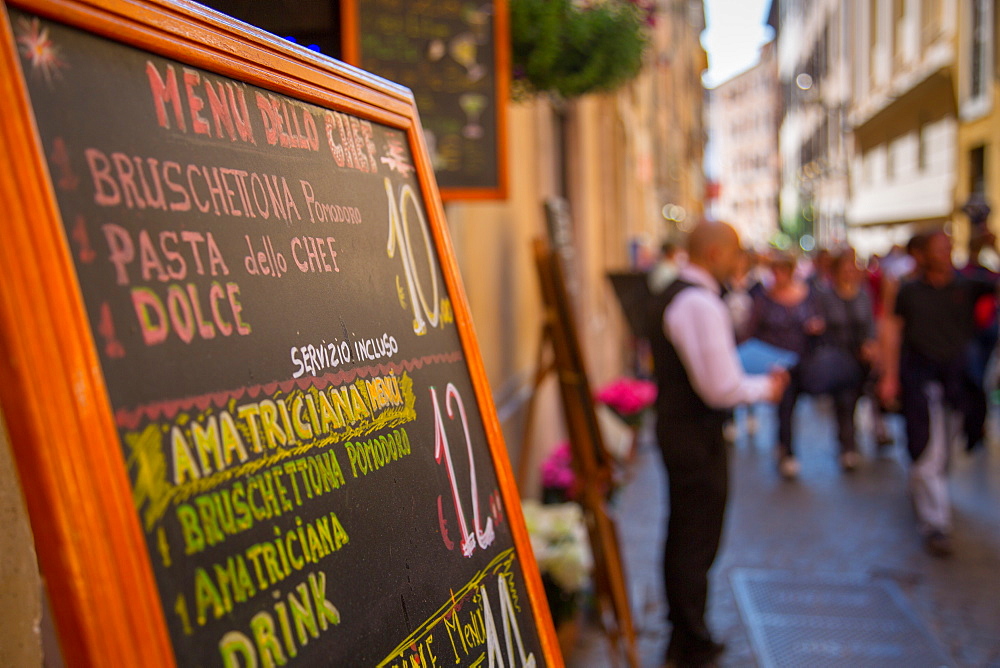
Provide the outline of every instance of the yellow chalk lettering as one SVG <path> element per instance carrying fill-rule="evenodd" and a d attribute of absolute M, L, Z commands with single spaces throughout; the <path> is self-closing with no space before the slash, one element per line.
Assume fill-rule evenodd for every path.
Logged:
<path fill-rule="evenodd" d="M 196 619 L 199 626 L 204 625 L 207 621 L 206 613 L 210 607 L 216 619 L 222 617 L 226 612 L 221 595 L 207 572 L 202 567 L 196 567 L 194 577 L 195 583 Z"/>
<path fill-rule="evenodd" d="M 198 480 L 201 476 L 187 442 L 180 427 L 174 425 L 171 430 L 171 443 L 174 478 L 174 484 L 179 486 L 189 481 Z"/>
<path fill-rule="evenodd" d="M 342 422 L 339 418 L 325 393 L 321 392 L 319 398 L 321 421 L 321 433 L 329 433 L 334 429 L 343 426 Z"/>
<path fill-rule="evenodd" d="M 304 567 L 305 559 L 304 557 L 299 557 L 293 552 L 292 545 L 293 539 L 297 539 L 298 536 L 295 530 L 289 530 L 285 536 L 285 548 L 290 563 L 295 570 L 300 570 Z"/>
<path fill-rule="evenodd" d="M 204 475 L 209 475 L 215 470 L 220 470 L 224 469 L 218 422 L 216 416 L 210 416 L 204 427 L 196 421 L 191 422 L 191 432 L 202 473 Z"/>
<path fill-rule="evenodd" d="M 259 403 L 261 428 L 264 434 L 268 449 L 275 449 L 279 444 L 284 446 L 287 442 L 287 438 L 278 423 L 278 409 L 276 405 L 273 401 L 265 399 Z"/>
<path fill-rule="evenodd" d="M 249 457 L 242 439 L 240 435 L 234 419 L 228 411 L 222 411 L 219 418 L 222 441 L 222 448 L 225 465 L 227 466 L 233 463 L 235 454 L 237 460 L 241 463 L 245 462 Z"/>
<path fill-rule="evenodd" d="M 256 403 L 241 405 L 237 410 L 237 414 L 239 418 L 247 423 L 251 437 L 252 443 L 251 447 L 253 452 L 258 453 L 262 452 L 262 446 L 257 419 L 260 417 L 260 410 Z"/>
<path fill-rule="evenodd" d="M 347 534 L 335 513 L 330 514 L 333 533 L 335 550 L 340 548 L 349 542 L 349 538 Z"/>
<path fill-rule="evenodd" d="M 215 511 L 215 507 L 210 498 L 203 496 L 194 498 L 194 502 L 197 507 L 199 517 L 206 541 L 210 545 L 214 545 L 223 541 L 225 537 L 217 524 Z"/>
<path fill-rule="evenodd" d="M 322 571 L 309 574 L 308 579 L 313 599 L 318 616 L 320 629 L 325 631 L 328 625 L 338 625 L 340 621 L 339 611 L 331 602 L 326 599 L 325 591 L 326 585 L 326 574 Z"/>
<path fill-rule="evenodd" d="M 177 506 L 176 513 L 179 522 L 181 526 L 185 544 L 185 554 L 190 555 L 201 551 L 205 546 L 204 536 L 199 524 L 196 511 L 189 504 L 181 504 Z"/>
<path fill-rule="evenodd" d="M 311 426 L 307 421 L 303 420 L 303 409 L 305 405 L 305 400 L 300 395 L 293 400 L 292 409 L 292 418 L 294 430 L 299 439 L 306 440 L 313 438 L 313 431 Z"/>
<path fill-rule="evenodd" d="M 257 581 L 260 589 L 263 589 L 267 587 L 267 581 L 265 580 L 263 570 L 259 558 L 263 550 L 262 544 L 256 544 L 247 549 L 245 554 L 250 558 L 254 566 L 254 570 L 257 577 Z"/>
<path fill-rule="evenodd" d="M 312 605 L 307 585 L 301 582 L 296 588 L 300 598 L 295 597 L 294 592 L 290 592 L 287 599 L 289 604 L 297 635 L 300 645 L 304 646 L 308 644 L 309 637 L 319 638 L 319 631 L 316 618 L 313 612 Z M 307 630 L 310 636 L 305 635 Z"/>
<path fill-rule="evenodd" d="M 284 602 L 277 602 L 274 607 L 277 614 L 285 647 L 290 657 L 295 657 L 297 654 L 297 649 L 293 641 L 291 627 L 288 616 L 287 607 Z"/>
<path fill-rule="evenodd" d="M 261 611 L 254 615 L 250 624 L 259 655 L 264 668 L 272 668 L 276 665 L 285 665 L 287 661 L 280 644 L 274 633 L 274 622 L 270 614 L 265 611 Z"/>
<path fill-rule="evenodd" d="M 281 514 L 281 507 L 278 499 L 275 493 L 273 479 L 270 471 L 264 471 L 258 478 L 262 498 L 269 511 L 268 517 Z"/>
<path fill-rule="evenodd" d="M 239 530 L 244 530 L 250 528 L 253 523 L 253 519 L 250 508 L 247 502 L 245 489 L 243 485 L 242 481 L 235 481 L 233 485 L 231 497 L 236 520 L 236 525 Z"/>
<path fill-rule="evenodd" d="M 313 524 L 307 524 L 305 528 L 310 550 L 313 554 L 314 560 L 325 557 L 327 553 L 324 548 L 316 530 Z"/>
<path fill-rule="evenodd" d="M 315 403 L 315 397 L 311 394 L 307 394 L 305 398 L 308 410 L 313 434 L 317 434 L 321 433 L 320 422 Z"/>
<path fill-rule="evenodd" d="M 292 426 L 286 399 L 280 399 L 276 401 L 279 408 L 282 425 L 283 430 L 287 437 L 287 441 L 289 445 L 296 443 L 295 432 Z"/>
<path fill-rule="evenodd" d="M 276 552 L 274 546 L 269 543 L 261 543 L 261 553 L 268 576 L 272 584 L 279 582 L 284 578 L 284 573 L 279 565 Z"/>
<path fill-rule="evenodd" d="M 327 452 L 321 454 L 312 461 L 316 461 L 321 477 L 324 491 L 328 491 L 331 489 L 339 489 L 342 484 L 345 484 L 345 480 L 334 451 L 332 449 Z"/>
<path fill-rule="evenodd" d="M 271 515 L 264 494 L 261 484 L 262 476 L 254 476 L 249 481 L 247 487 L 247 500 L 254 519 L 259 521 L 270 517 Z M 255 503 L 253 493 L 255 489 L 260 493 L 262 506 L 259 506 Z"/>
<path fill-rule="evenodd" d="M 350 392 L 351 402 L 355 417 L 355 420 L 359 420 L 365 417 L 370 417 L 371 414 L 364 402 L 361 394 L 356 386 L 352 385 L 350 388 Z"/>
<path fill-rule="evenodd" d="M 344 445 L 348 453 L 349 461 L 351 465 L 352 474 L 354 478 L 358 478 L 358 466 L 359 462 L 354 444 L 350 442 L 346 442 Z M 363 461 L 359 463 L 363 465 Z M 364 473 L 363 469 L 362 473 Z"/>
<path fill-rule="evenodd" d="M 246 635 L 237 631 L 228 631 L 220 641 L 219 648 L 224 668 L 257 668 L 257 657 L 252 643 Z"/>

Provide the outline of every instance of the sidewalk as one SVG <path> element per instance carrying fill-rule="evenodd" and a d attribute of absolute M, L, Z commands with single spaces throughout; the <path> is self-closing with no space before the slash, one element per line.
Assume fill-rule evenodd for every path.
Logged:
<path fill-rule="evenodd" d="M 730 501 L 721 554 L 712 571 L 709 624 L 728 648 L 720 665 L 734 667 L 761 666 L 734 592 L 733 574 L 749 567 L 819 580 L 831 576 L 846 576 L 857 581 L 889 583 L 903 593 L 900 603 L 941 647 L 954 666 L 1000 667 L 1000 447 L 995 420 L 987 448 L 971 455 L 956 449 L 952 459 L 951 489 L 955 514 L 954 555 L 945 561 L 925 554 L 906 493 L 906 456 L 899 444 L 884 458 L 875 457 L 873 445 L 862 436 L 859 444 L 866 461 L 853 474 L 843 474 L 837 466 L 834 421 L 826 402 L 803 396 L 796 413 L 796 448 L 803 469 L 797 482 L 785 482 L 777 475 L 772 453 L 775 428 L 773 408 L 757 407 L 759 427 L 753 439 L 741 434 L 732 449 Z M 626 486 L 614 504 L 643 668 L 661 666 L 668 635 L 660 576 L 660 557 L 665 529 L 665 474 L 651 430 L 646 430 Z M 566 664 L 572 668 L 612 666 L 608 644 L 598 628 L 587 626 Z M 889 426 L 902 442 L 900 418 L 892 417 Z M 823 665 L 854 666 L 854 662 L 834 660 Z"/>

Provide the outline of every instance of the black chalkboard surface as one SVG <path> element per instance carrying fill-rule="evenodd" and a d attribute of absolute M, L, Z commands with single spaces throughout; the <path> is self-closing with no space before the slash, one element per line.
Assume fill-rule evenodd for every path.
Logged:
<path fill-rule="evenodd" d="M 502 197 L 506 196 L 505 121 L 508 69 L 508 47 L 506 27 L 506 1 L 488 0 L 473 3 L 448 0 L 344 0 L 341 4 L 345 59 L 388 79 L 410 87 L 414 93 L 442 196 L 446 199 Z"/>
<path fill-rule="evenodd" d="M 548 662 L 525 582 L 525 570 L 537 567 L 516 543 L 449 291 L 407 131 L 366 118 L 363 104 L 328 109 L 12 8 L 9 18 L 39 136 L 120 441 L 120 451 L 176 662 L 192 666 L 302 665 L 517 665 Z"/>

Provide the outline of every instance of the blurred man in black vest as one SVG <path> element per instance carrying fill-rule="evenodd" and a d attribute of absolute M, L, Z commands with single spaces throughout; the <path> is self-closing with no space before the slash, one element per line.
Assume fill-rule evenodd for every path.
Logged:
<path fill-rule="evenodd" d="M 779 400 L 788 382 L 788 374 L 778 369 L 766 376 L 745 376 L 737 356 L 734 331 L 729 312 L 719 294 L 737 267 L 741 250 L 736 230 L 722 222 L 701 222 L 691 233 L 688 240 L 689 261 L 672 284 L 654 301 L 652 343 L 659 392 L 657 402 L 657 436 L 667 471 L 669 483 L 669 517 L 664 555 L 664 581 L 672 631 L 666 665 L 679 667 L 711 667 L 725 647 L 713 639 L 705 621 L 709 570 L 718 551 L 727 499 L 728 471 L 724 425 L 731 409 L 738 404 Z"/>

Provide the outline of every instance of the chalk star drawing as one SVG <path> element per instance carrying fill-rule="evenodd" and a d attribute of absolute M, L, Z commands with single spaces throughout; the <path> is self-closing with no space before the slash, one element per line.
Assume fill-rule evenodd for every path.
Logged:
<path fill-rule="evenodd" d="M 67 67 L 67 63 L 61 58 L 59 46 L 54 43 L 50 36 L 48 28 L 42 26 L 39 18 L 22 18 L 18 20 L 16 41 L 19 46 L 21 54 L 30 64 L 33 73 L 40 73 L 48 85 L 52 85 L 53 78 L 61 78 L 61 70 Z"/>

